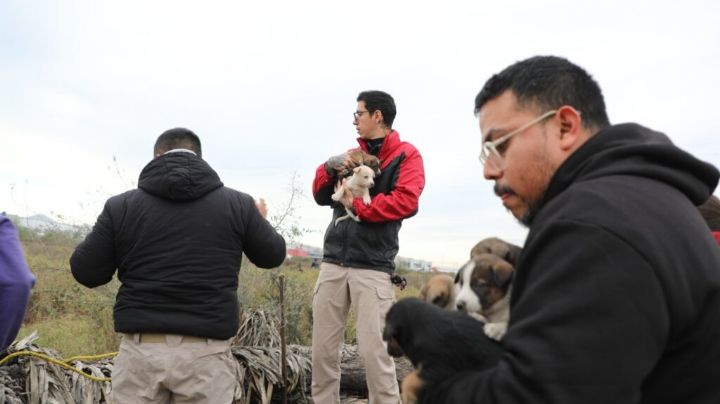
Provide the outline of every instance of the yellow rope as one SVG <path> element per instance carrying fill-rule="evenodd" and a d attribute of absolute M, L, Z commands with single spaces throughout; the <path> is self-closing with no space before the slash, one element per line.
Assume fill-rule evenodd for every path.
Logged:
<path fill-rule="evenodd" d="M 118 352 L 113 352 L 109 353 L 96 355 L 84 356 L 74 356 L 70 358 L 63 360 L 63 362 L 68 363 L 69 363 L 76 360 L 91 360 L 89 361 L 100 359 L 117 356 Z"/>
<path fill-rule="evenodd" d="M 85 359 L 97 359 L 105 357 L 115 356 L 117 352 L 99 355 L 89 356 L 78 356 L 70 358 L 65 361 L 62 361 L 37 352 L 27 351 L 19 351 L 11 354 L 1 360 L 0 361 L 0 366 L 12 358 L 20 356 L 33 356 L 47 361 L 75 372 L 91 380 L 99 382 L 110 382 L 112 378 L 98 377 L 86 373 L 70 365 L 69 362 L 82 358 Z"/>

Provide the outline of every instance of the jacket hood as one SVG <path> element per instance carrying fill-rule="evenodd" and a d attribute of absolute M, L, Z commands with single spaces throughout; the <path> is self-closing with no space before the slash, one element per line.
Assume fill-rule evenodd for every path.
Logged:
<path fill-rule="evenodd" d="M 684 193 L 696 206 L 707 200 L 717 186 L 720 173 L 713 165 L 702 161 L 675 146 L 665 134 L 654 131 L 637 124 L 629 123 L 607 127 L 595 134 L 563 163 L 553 177 L 546 193 L 544 204 L 575 182 L 594 178 L 621 175 L 645 177 L 665 183 Z"/>
<path fill-rule="evenodd" d="M 154 159 L 145 166 L 140 175 L 137 187 L 155 196 L 177 201 L 195 200 L 224 185 L 217 174 L 205 161 L 191 153 L 183 152 L 173 152 L 161 156 Z"/>

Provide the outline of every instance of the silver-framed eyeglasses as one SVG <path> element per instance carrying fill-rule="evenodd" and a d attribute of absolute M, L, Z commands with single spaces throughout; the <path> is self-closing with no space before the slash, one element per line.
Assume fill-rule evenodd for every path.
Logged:
<path fill-rule="evenodd" d="M 358 120 L 360 116 L 365 113 L 369 113 L 369 111 L 365 110 L 367 111 L 359 111 L 353 112 L 353 116 L 355 120 Z"/>
<path fill-rule="evenodd" d="M 492 141 L 486 141 L 482 143 L 481 152 L 479 156 L 479 160 L 483 166 L 489 163 L 496 169 L 502 169 L 504 165 L 504 158 L 503 156 L 504 150 L 498 150 L 499 147 L 511 138 L 543 120 L 552 116 L 557 113 L 557 110 L 551 110 L 542 114 L 536 118 L 522 126 Z"/>

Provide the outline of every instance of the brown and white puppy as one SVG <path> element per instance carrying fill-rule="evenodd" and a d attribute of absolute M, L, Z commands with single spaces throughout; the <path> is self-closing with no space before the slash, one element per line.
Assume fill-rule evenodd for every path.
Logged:
<path fill-rule="evenodd" d="M 487 253 L 482 253 L 473 256 L 458 272 L 455 278 L 455 284 L 458 290 L 456 301 L 457 309 L 466 313 L 485 323 L 484 331 L 487 336 L 496 340 L 501 340 L 507 329 L 507 324 L 509 320 L 509 304 L 511 292 L 511 283 L 514 272 L 513 266 L 506 260 L 496 255 Z"/>
<path fill-rule="evenodd" d="M 375 172 L 368 166 L 361 165 L 354 168 L 352 176 L 343 179 L 339 187 L 337 187 L 336 192 L 331 196 L 331 200 L 338 201 L 347 193 L 351 193 L 353 197 L 361 197 L 366 205 L 371 203 L 371 198 L 368 190 L 374 185 Z M 361 221 L 350 209 L 346 208 L 347 215 L 336 218 L 335 226 L 341 221 L 350 218 L 356 221 Z"/>
<path fill-rule="evenodd" d="M 483 334 L 481 323 L 463 313 L 445 310 L 416 298 L 409 297 L 400 300 L 391 307 L 386 316 L 383 338 L 387 343 L 387 351 L 392 356 L 406 356 L 416 368 L 401 381 L 401 396 L 403 403 L 407 404 L 416 402 L 424 387 L 440 383 L 458 372 L 473 370 L 483 370 L 496 365 L 503 352 L 501 345 Z"/>
<path fill-rule="evenodd" d="M 454 281 L 452 277 L 442 274 L 438 274 L 430 278 L 422 288 L 419 294 L 419 298 L 424 301 L 430 303 L 447 310 L 455 310 L 456 306 L 456 294 Z"/>
<path fill-rule="evenodd" d="M 353 162 L 354 166 L 358 166 L 363 165 L 372 168 L 376 176 L 380 175 L 381 171 L 380 168 L 381 162 L 377 157 L 367 153 L 359 149 L 348 152 L 348 156 Z M 347 172 L 344 174 L 348 174 Z"/>

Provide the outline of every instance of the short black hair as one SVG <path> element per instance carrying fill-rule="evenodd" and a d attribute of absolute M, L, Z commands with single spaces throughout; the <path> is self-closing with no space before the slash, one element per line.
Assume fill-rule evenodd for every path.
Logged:
<path fill-rule="evenodd" d="M 202 152 L 200 139 L 195 133 L 188 129 L 184 128 L 173 128 L 162 133 L 158 138 L 155 144 L 154 149 L 155 155 L 161 155 L 168 151 L 179 148 L 191 150 L 196 153 L 198 157 L 202 157 Z"/>
<path fill-rule="evenodd" d="M 396 114 L 396 106 L 393 97 L 383 91 L 372 90 L 368 91 L 364 91 L 358 94 L 357 102 L 363 101 L 370 114 L 374 113 L 376 110 L 380 110 L 383 116 L 383 123 L 391 130 Z"/>
<path fill-rule="evenodd" d="M 700 211 L 701 215 L 706 222 L 711 231 L 720 231 L 720 200 L 717 196 L 712 195 L 707 201 L 702 204 L 698 206 L 698 210 Z"/>
<path fill-rule="evenodd" d="M 475 98 L 475 115 L 479 113 L 484 104 L 502 94 L 507 90 L 511 90 L 521 106 L 533 106 L 543 110 L 550 110 L 558 108 L 564 105 L 569 105 L 581 112 L 584 128 L 596 131 L 610 125 L 601 89 L 594 79 L 583 69 L 564 58 L 553 56 L 536 56 L 515 63 L 490 78 Z"/>

